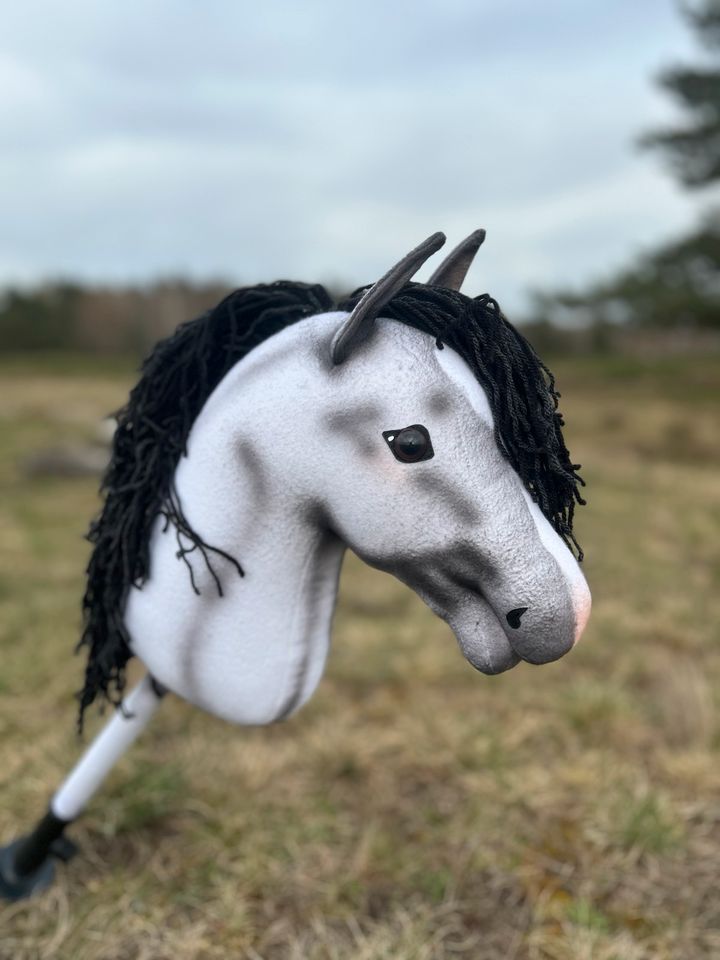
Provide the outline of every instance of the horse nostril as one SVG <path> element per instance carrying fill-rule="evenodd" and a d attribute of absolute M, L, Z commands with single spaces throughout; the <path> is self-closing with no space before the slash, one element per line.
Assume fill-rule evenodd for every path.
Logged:
<path fill-rule="evenodd" d="M 510 611 L 506 615 L 506 619 L 510 627 L 514 629 L 519 629 L 521 625 L 521 618 L 528 609 L 527 607 L 523 607 L 519 608 L 516 608 Z"/>

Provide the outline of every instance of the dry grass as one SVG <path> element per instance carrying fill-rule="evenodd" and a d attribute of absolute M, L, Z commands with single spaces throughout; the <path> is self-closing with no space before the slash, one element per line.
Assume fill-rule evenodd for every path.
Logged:
<path fill-rule="evenodd" d="M 464 663 L 445 627 L 393 579 L 348 562 L 328 674 L 313 702 L 288 724 L 257 730 L 235 729 L 171 700 L 72 832 L 83 851 L 42 899 L 0 908 L 0 959 L 81 960 L 281 960 L 451 960 L 693 960 L 720 956 L 720 748 L 718 624 L 720 620 L 720 460 L 713 381 L 718 365 L 708 360 L 660 366 L 594 361 L 559 368 L 573 451 L 585 465 L 592 503 L 580 522 L 596 609 L 583 644 L 562 662 L 538 669 L 523 665 L 505 677 L 483 678 Z M 42 812 L 49 793 L 77 756 L 72 693 L 79 685 L 81 663 L 72 657 L 85 548 L 81 536 L 95 504 L 92 480 L 23 480 L 16 465 L 38 446 L 90 435 L 95 418 L 120 402 L 129 382 L 125 372 L 68 363 L 61 367 L 4 363 L 0 370 L 0 639 L 1 837 L 9 838 Z"/>

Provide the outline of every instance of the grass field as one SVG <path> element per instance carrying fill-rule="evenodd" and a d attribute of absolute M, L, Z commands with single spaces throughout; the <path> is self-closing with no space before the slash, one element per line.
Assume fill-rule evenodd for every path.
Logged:
<path fill-rule="evenodd" d="M 583 642 L 568 658 L 542 668 L 521 665 L 507 675 L 486 679 L 466 665 L 447 629 L 404 587 L 351 558 L 345 567 L 333 648 L 326 677 L 312 702 L 290 722 L 265 729 L 237 730 L 169 697 L 148 732 L 119 766 L 72 834 L 83 850 L 40 900 L 0 907 L 1 960 L 228 960 L 380 960 L 696 960 L 720 957 L 720 459 L 718 358 L 639 363 L 616 358 L 556 363 L 572 453 L 584 466 L 590 503 L 577 522 L 595 605 Z M 98 418 L 121 402 L 130 381 L 128 369 L 94 362 L 5 360 L 0 363 L 0 798 L 0 838 L 9 839 L 43 813 L 49 794 L 78 755 L 73 694 L 80 684 L 82 662 L 73 655 L 87 546 L 81 537 L 97 504 L 94 479 L 26 478 L 18 465 L 37 448 L 91 436 Z M 93 716 L 88 736 L 102 723 Z"/>

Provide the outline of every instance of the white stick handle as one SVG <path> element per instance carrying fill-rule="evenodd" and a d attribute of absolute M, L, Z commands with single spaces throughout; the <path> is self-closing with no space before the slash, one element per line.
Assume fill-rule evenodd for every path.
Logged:
<path fill-rule="evenodd" d="M 96 738 L 55 794 L 51 802 L 50 809 L 55 816 L 66 821 L 72 821 L 80 814 L 114 765 L 148 724 L 160 702 L 160 697 L 153 684 L 152 679 L 148 673 L 125 699 L 112 718 Z"/>

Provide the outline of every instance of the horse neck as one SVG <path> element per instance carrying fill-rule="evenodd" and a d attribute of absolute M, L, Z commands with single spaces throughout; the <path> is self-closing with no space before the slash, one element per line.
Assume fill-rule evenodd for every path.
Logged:
<path fill-rule="evenodd" d="M 194 426 L 189 441 L 189 457 L 180 463 L 176 479 L 182 502 L 186 505 L 190 521 L 208 543 L 217 544 L 239 560 L 246 574 L 238 601 L 244 603 L 252 593 L 253 606 L 291 605 L 311 609 L 333 603 L 345 545 L 329 531 L 317 503 L 294 481 L 292 451 L 273 449 L 273 427 L 281 419 L 297 418 L 298 425 L 310 420 L 313 412 L 283 407 L 286 397 L 308 397 L 308 390 L 293 391 L 289 385 L 323 376 L 317 366 L 316 339 L 336 326 L 335 314 L 297 323 L 259 346 L 229 372 L 205 405 Z"/>

